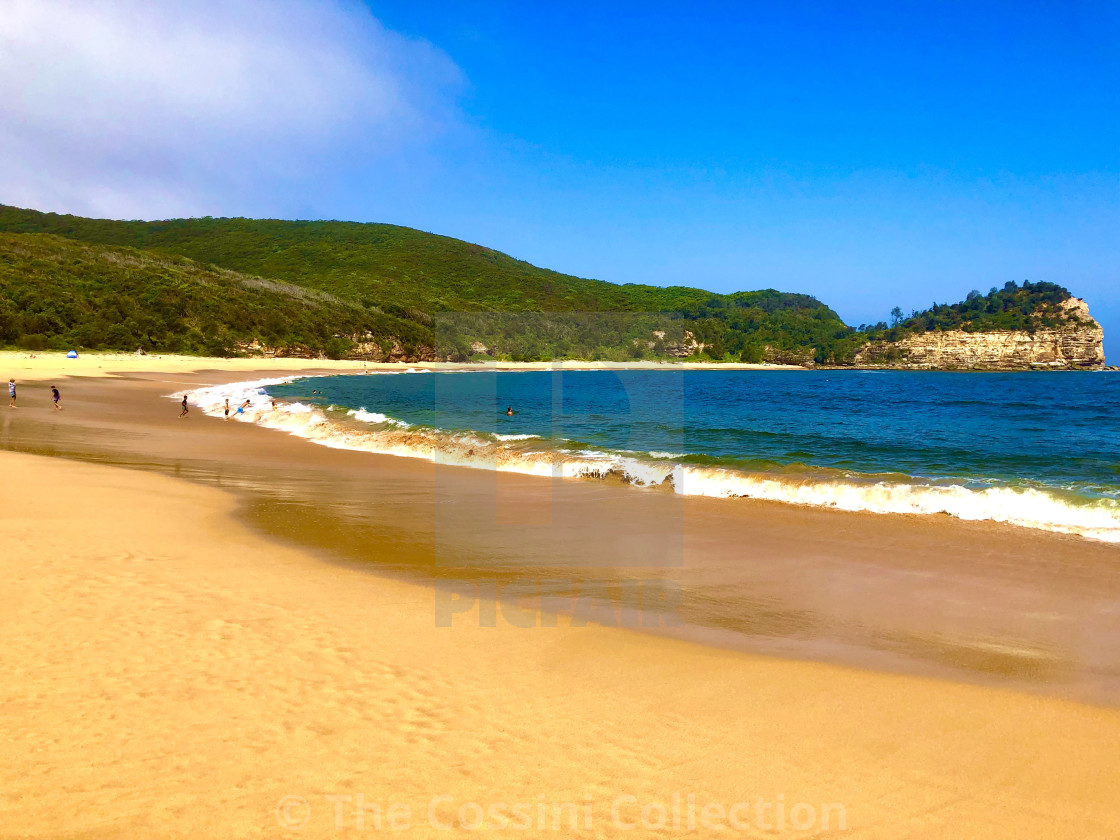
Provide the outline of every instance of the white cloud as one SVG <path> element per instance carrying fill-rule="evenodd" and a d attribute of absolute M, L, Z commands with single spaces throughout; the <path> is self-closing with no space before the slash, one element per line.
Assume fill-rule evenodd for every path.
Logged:
<path fill-rule="evenodd" d="M 388 31 L 365 8 L 348 0 L 167 0 L 0 0 L 0 203 L 113 217 L 140 217 L 267 212 L 270 195 L 295 193 L 344 176 L 348 166 L 396 156 L 455 124 L 453 96 L 463 80 L 453 62 L 429 44 Z"/>

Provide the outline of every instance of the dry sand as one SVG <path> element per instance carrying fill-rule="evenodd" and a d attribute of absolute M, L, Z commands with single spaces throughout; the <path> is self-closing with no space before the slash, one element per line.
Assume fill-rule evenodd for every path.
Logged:
<path fill-rule="evenodd" d="M 343 567 L 256 534 L 236 516 L 236 497 L 170 477 L 0 451 L 0 510 L 5 548 L 0 557 L 0 837 L 362 837 L 396 823 L 398 837 L 446 836 L 481 821 L 475 836 L 839 836 L 859 838 L 1112 838 L 1120 836 L 1120 712 L 990 688 L 767 658 L 602 627 L 478 627 L 477 612 L 460 615 L 451 628 L 437 626 L 434 590 Z M 18 418 L 63 426 L 75 418 L 33 406 Z M 192 446 L 205 446 L 209 427 L 228 434 L 219 420 L 193 426 Z M 248 451 L 269 432 L 246 427 L 237 444 Z M 137 446 L 160 446 L 155 431 L 137 436 Z M 233 363 L 216 377 L 237 378 L 245 371 Z M 257 362 L 251 376 L 277 375 Z"/>
<path fill-rule="evenodd" d="M 620 836 L 645 813 L 654 825 L 667 809 L 668 828 L 637 835 L 712 837 L 701 810 L 750 803 L 736 814 L 757 837 L 783 806 L 788 834 L 794 818 L 814 821 L 804 836 L 899 837 L 1117 837 L 1120 831 L 1115 782 L 1120 776 L 1117 712 L 1000 691 L 761 658 L 603 628 L 436 627 L 431 590 L 336 567 L 256 536 L 232 518 L 232 497 L 161 476 L 1 452 L 3 513 L 0 783 L 0 835 L 43 837 L 279 837 L 287 823 L 307 837 L 360 836 L 356 798 L 411 826 L 402 836 L 447 836 L 440 827 L 502 803 L 527 804 L 533 837 L 577 834 L 552 830 L 552 804 L 576 803 L 581 836 Z M 482 836 L 527 836 L 488 817 Z M 680 797 L 681 829 L 673 828 L 674 796 Z M 365 811 L 365 832 L 374 827 L 375 808 Z M 689 830 L 689 796 L 693 796 L 696 828 Z M 537 807 L 548 806 L 542 831 Z"/>
<path fill-rule="evenodd" d="M 0 375 L 4 378 L 26 379 L 38 381 L 67 376 L 94 377 L 143 372 L 169 374 L 218 369 L 230 372 L 245 372 L 263 377 L 275 370 L 294 373 L 308 371 L 338 372 L 360 372 L 364 367 L 362 362 L 307 359 L 267 359 L 258 357 L 225 359 L 170 355 L 138 355 L 127 353 L 99 352 L 82 352 L 77 359 L 67 359 L 64 353 L 49 351 L 30 353 L 26 351 L 0 351 Z"/>
<path fill-rule="evenodd" d="M 582 361 L 534 362 L 529 363 L 497 362 L 482 364 L 438 363 L 382 363 L 342 360 L 250 357 L 225 359 L 192 356 L 95 352 L 82 352 L 77 359 L 69 359 L 61 352 L 0 351 L 0 375 L 21 379 L 42 380 L 67 376 L 105 376 L 114 374 L 151 373 L 175 374 L 206 370 L 218 370 L 230 373 L 244 372 L 260 378 L 293 373 L 356 373 L 364 371 L 398 371 L 409 367 L 436 370 L 604 370 L 696 369 L 741 370 L 806 370 L 801 366 L 733 363 L 586 362 Z"/>

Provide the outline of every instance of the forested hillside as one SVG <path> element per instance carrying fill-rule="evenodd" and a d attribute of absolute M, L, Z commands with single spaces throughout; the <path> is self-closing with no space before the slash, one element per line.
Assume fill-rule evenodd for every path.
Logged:
<path fill-rule="evenodd" d="M 1028 280 L 1021 285 L 1009 280 L 1000 290 L 994 287 L 985 295 L 975 290 L 969 293 L 965 301 L 953 304 L 934 304 L 931 308 L 905 316 L 897 309 L 893 312 L 893 324 L 860 325 L 860 331 L 867 332 L 871 338 L 896 340 L 907 335 L 949 330 L 962 330 L 966 332 L 979 332 L 1009 330 L 1033 330 L 1058 326 L 1065 318 L 1061 303 L 1072 296 L 1067 289 L 1057 284 L 1045 282 L 1032 283 Z"/>
<path fill-rule="evenodd" d="M 311 289 L 216 268 L 205 268 L 186 258 L 145 253 L 137 250 L 81 243 L 56 236 L 0 233 L 0 343 L 31 349 L 103 348 L 222 355 L 254 341 L 299 352 L 340 357 L 353 349 L 352 335 L 367 336 L 390 350 L 397 339 L 412 353 L 432 342 L 431 320 L 419 315 L 416 321 L 394 316 Z"/>
<path fill-rule="evenodd" d="M 321 291 L 351 305 L 422 324 L 428 314 L 457 313 L 436 322 L 449 324 L 445 342 L 436 334 L 429 339 L 442 345 L 437 352 L 462 357 L 476 354 L 470 347 L 478 343 L 508 359 L 552 358 L 557 355 L 622 359 L 696 355 L 721 359 L 823 361 L 851 355 L 854 334 L 833 311 L 810 296 L 770 290 L 721 295 L 694 288 L 612 284 L 548 271 L 484 247 L 393 225 L 208 218 L 149 222 L 123 222 L 44 213 L 0 205 L 0 232 L 54 235 L 91 244 L 122 247 L 167 258 L 187 257 L 201 264 L 287 282 L 302 289 Z M 516 330 L 495 313 L 541 313 L 539 317 L 518 319 Z M 624 321 L 596 318 L 583 313 L 628 313 Z M 489 313 L 470 322 L 462 313 Z M 206 335 L 212 349 L 219 340 Z M 336 333 L 347 334 L 345 324 Z"/>
<path fill-rule="evenodd" d="M 616 284 L 566 275 L 537 267 L 488 248 L 447 237 L 393 225 L 324 221 L 293 221 L 203 218 L 150 222 L 99 220 L 0 206 L 0 230 L 21 233 L 51 233 L 85 242 L 122 246 L 188 257 L 198 262 L 318 288 L 339 296 L 435 311 L 560 311 L 703 312 L 712 301 L 726 297 L 696 288 Z M 790 295 L 786 307 L 821 307 L 820 303 L 805 295 Z"/>
<path fill-rule="evenodd" d="M 891 342 L 925 331 L 1035 330 L 1062 321 L 1067 290 L 1052 283 L 1014 284 L 905 316 L 896 308 L 892 321 L 851 329 L 832 310 L 811 296 L 767 289 L 723 295 L 685 286 L 619 285 L 545 270 L 488 248 L 446 237 L 386 224 L 205 218 L 147 222 L 101 220 L 0 206 L 0 345 L 27 347 L 146 348 L 218 355 L 259 349 L 286 354 L 412 359 L 502 358 L 525 361 L 558 357 L 621 360 L 689 357 L 725 361 L 849 364 L 868 341 Z"/>

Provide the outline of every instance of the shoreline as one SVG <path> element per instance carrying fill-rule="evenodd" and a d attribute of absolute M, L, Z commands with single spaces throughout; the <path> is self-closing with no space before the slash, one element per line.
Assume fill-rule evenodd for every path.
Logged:
<path fill-rule="evenodd" d="M 36 408 L 0 413 L 3 448 L 138 467 L 233 489 L 260 502 L 253 520 L 266 533 L 372 571 L 428 582 L 449 578 L 492 587 L 519 576 L 536 588 L 535 599 L 565 598 L 587 586 L 625 587 L 627 581 L 666 581 L 683 595 L 682 625 L 656 631 L 717 647 L 988 685 L 1112 705 L 1120 704 L 1120 614 L 1108 606 L 1120 599 L 1114 577 L 1116 546 L 991 523 L 815 509 L 763 501 L 676 496 L 603 482 L 570 482 L 436 465 L 429 462 L 319 447 L 251 425 L 197 416 L 180 425 L 168 393 L 169 378 L 151 373 L 89 380 L 62 388 L 67 411 L 52 413 Z M 243 378 L 243 370 L 167 373 L 180 388 Z M 623 624 L 628 604 L 611 594 L 606 603 L 614 624 Z M 1010 594 L 994 612 L 991 592 Z M 368 546 L 385 543 L 393 551 L 369 553 Z M 303 371 L 259 371 L 272 376 Z"/>
<path fill-rule="evenodd" d="M 359 405 L 327 406 L 282 396 L 272 410 L 253 409 L 234 419 L 300 438 L 312 444 L 374 454 L 430 460 L 442 465 L 574 480 L 618 480 L 636 487 L 666 489 L 677 494 L 774 502 L 791 505 L 887 515 L 951 516 L 964 521 L 988 521 L 1020 528 L 1067 534 L 1105 543 L 1120 543 L 1120 520 L 1095 500 L 1084 498 L 1077 504 L 1045 486 L 1022 487 L 1008 482 L 968 485 L 963 479 L 911 476 L 901 480 L 898 472 L 863 473 L 803 465 L 800 470 L 747 469 L 734 462 L 696 464 L 690 459 L 695 453 L 621 450 L 595 445 L 568 447 L 565 441 L 537 435 L 501 435 L 479 431 L 418 426 Z M 260 407 L 269 387 L 295 379 L 315 378 L 315 374 L 208 385 L 189 392 L 193 403 L 211 417 L 222 417 L 223 400 L 234 406 L 251 399 Z M 404 371 L 367 371 L 363 373 L 421 373 L 428 369 L 409 368 Z M 1027 507 L 1031 517 L 1019 512 Z"/>
<path fill-rule="evenodd" d="M 947 373 L 1037 373 L 1041 372 L 1092 373 L 1120 371 L 1120 367 L 1106 365 L 1099 368 L 1038 367 L 999 369 L 962 369 L 920 367 L 799 365 L 729 362 L 647 361 L 625 362 L 558 360 L 538 362 L 376 362 L 285 357 L 248 356 L 244 357 L 209 357 L 156 354 L 138 356 L 134 353 L 107 351 L 83 351 L 77 359 L 67 359 L 62 351 L 0 350 L 0 367 L 11 371 L 30 372 L 47 378 L 71 375 L 98 376 L 113 372 L 130 373 L 165 371 L 194 372 L 208 370 L 259 372 L 284 371 L 312 371 L 324 373 L 398 372 L 410 368 L 438 371 L 667 370 L 821 371 L 835 372 L 856 371 Z"/>
<path fill-rule="evenodd" d="M 46 377 L 70 375 L 108 375 L 112 373 L 165 372 L 200 372 L 209 370 L 259 372 L 266 374 L 272 371 L 314 371 L 326 373 L 396 372 L 410 368 L 437 371 L 630 370 L 711 370 L 802 371 L 811 369 L 795 365 L 702 362 L 616 362 L 560 360 L 545 362 L 378 362 L 280 357 L 204 357 L 163 354 L 142 355 L 96 351 L 81 353 L 77 359 L 67 359 L 62 351 L 36 351 L 32 359 L 30 351 L 0 350 L 0 368 L 13 371 L 26 371 Z"/>

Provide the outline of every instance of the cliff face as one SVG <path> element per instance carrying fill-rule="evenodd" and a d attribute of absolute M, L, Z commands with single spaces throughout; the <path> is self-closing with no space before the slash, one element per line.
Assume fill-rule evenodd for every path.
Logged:
<path fill-rule="evenodd" d="M 406 350 L 398 338 L 393 338 L 380 341 L 374 339 L 371 333 L 346 336 L 354 345 L 340 358 L 377 362 L 397 362 L 412 363 L 446 361 L 436 355 L 434 348 L 428 345 L 420 345 L 411 350 Z M 328 358 L 325 353 L 297 344 L 278 346 L 269 346 L 255 340 L 251 342 L 238 342 L 233 346 L 237 353 L 254 356 L 261 355 L 270 358 L 298 358 L 319 359 Z"/>
<path fill-rule="evenodd" d="M 1085 301 L 1071 297 L 1061 303 L 1062 318 L 1056 327 L 1041 327 L 1034 330 L 971 332 L 960 330 L 929 332 L 909 335 L 897 341 L 868 342 L 855 356 L 856 365 L 932 369 L 1021 370 L 1026 369 L 1091 369 L 1104 365 L 1103 329 L 1091 316 Z"/>

